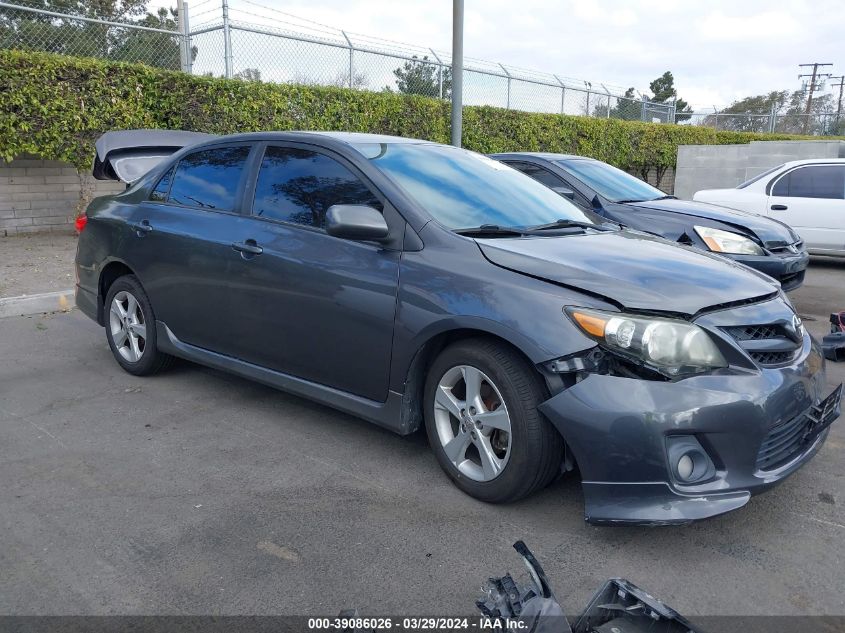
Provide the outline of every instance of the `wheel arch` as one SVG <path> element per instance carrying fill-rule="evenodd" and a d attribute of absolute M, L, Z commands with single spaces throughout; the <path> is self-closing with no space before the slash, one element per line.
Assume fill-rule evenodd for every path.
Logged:
<path fill-rule="evenodd" d="M 115 259 L 109 262 L 102 268 L 98 280 L 97 317 L 97 321 L 101 326 L 104 325 L 105 299 L 109 289 L 114 282 L 121 277 L 128 275 L 135 275 L 135 271 L 123 261 Z"/>
<path fill-rule="evenodd" d="M 423 421 L 423 410 L 424 390 L 428 369 L 443 349 L 450 345 L 459 341 L 474 338 L 482 338 L 496 342 L 511 349 L 520 355 L 530 367 L 534 368 L 543 381 L 545 388 L 550 392 L 550 386 L 547 377 L 538 369 L 537 364 L 526 350 L 501 334 L 482 327 L 478 324 L 465 324 L 432 333 L 419 344 L 403 375 L 403 415 L 408 417 L 403 423 L 410 433 L 422 427 Z"/>

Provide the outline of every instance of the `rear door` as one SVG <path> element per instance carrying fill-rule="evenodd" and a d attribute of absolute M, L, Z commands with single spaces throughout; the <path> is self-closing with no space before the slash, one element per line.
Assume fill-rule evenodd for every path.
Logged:
<path fill-rule="evenodd" d="M 390 250 L 374 243 L 345 240 L 328 235 L 324 229 L 325 213 L 333 204 L 367 204 L 384 211 L 392 230 L 404 230 L 404 221 L 355 167 L 340 156 L 306 144 L 268 144 L 262 154 L 256 179 L 247 193 L 252 213 L 242 237 L 261 252 L 241 255 L 236 269 L 232 300 L 237 303 L 237 337 L 240 357 L 250 362 L 377 401 L 384 401 L 387 395 L 401 250 Z"/>
<path fill-rule="evenodd" d="M 767 207 L 767 214 L 786 223 L 796 230 L 804 240 L 808 248 L 816 252 L 830 252 L 845 253 L 845 164 L 819 164 L 802 166 L 787 172 L 770 183 Z"/>
<path fill-rule="evenodd" d="M 150 193 L 148 200 L 137 205 L 130 223 L 131 231 L 126 243 L 127 259 L 131 261 L 149 296 L 159 321 L 163 321 L 181 341 L 206 349 L 230 355 L 238 351 L 232 324 L 238 313 L 231 300 L 232 273 L 240 260 L 232 245 L 247 219 L 241 212 L 240 204 L 252 145 L 247 142 L 203 148 L 184 156 L 162 176 Z"/>

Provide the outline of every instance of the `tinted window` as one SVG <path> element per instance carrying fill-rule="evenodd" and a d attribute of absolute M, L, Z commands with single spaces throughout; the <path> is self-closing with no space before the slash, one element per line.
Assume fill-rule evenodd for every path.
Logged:
<path fill-rule="evenodd" d="M 429 143 L 361 143 L 354 147 L 369 160 L 373 167 L 380 170 L 398 185 L 424 210 L 443 225 L 452 229 L 477 227 L 484 224 L 493 224 L 505 227 L 524 227 L 552 222 L 562 219 L 601 223 L 601 219 L 578 208 L 572 203 L 531 178 L 500 162 L 473 152 L 453 147 Z"/>
<path fill-rule="evenodd" d="M 589 203 L 588 199 L 574 188 L 571 183 L 547 170 L 528 163 L 504 161 L 509 165 L 550 188 L 562 188 L 571 190 L 574 194 L 574 198 L 567 198 L 572 200 L 578 205 L 584 207 L 589 207 Z"/>
<path fill-rule="evenodd" d="M 167 195 L 170 188 L 172 177 L 175 167 L 172 167 L 162 176 L 153 190 L 150 195 L 150 200 L 163 202 L 167 199 Z"/>
<path fill-rule="evenodd" d="M 829 165 L 803 167 L 790 172 L 780 179 L 774 186 L 772 190 L 772 196 L 778 196 L 812 198 L 839 199 L 845 198 L 845 166 Z"/>
<path fill-rule="evenodd" d="M 566 171 L 611 202 L 627 202 L 653 200 L 665 197 L 665 193 L 630 174 L 610 165 L 596 160 L 571 159 L 556 161 Z"/>
<path fill-rule="evenodd" d="M 234 210 L 236 194 L 250 148 L 246 146 L 239 146 L 204 150 L 193 153 L 180 160 L 177 166 L 168 200 L 173 203 L 202 208 L 229 211 Z"/>
<path fill-rule="evenodd" d="M 337 161 L 322 154 L 301 149 L 270 147 L 265 152 L 258 176 L 252 214 L 262 217 L 315 227 L 323 227 L 327 210 L 334 204 L 352 204 L 372 206 L 381 210 L 382 205 L 365 184 L 348 169 Z"/>
<path fill-rule="evenodd" d="M 507 164 L 549 187 L 565 187 L 569 188 L 561 179 L 550 172 L 544 169 L 528 163 L 518 162 L 507 162 Z"/>

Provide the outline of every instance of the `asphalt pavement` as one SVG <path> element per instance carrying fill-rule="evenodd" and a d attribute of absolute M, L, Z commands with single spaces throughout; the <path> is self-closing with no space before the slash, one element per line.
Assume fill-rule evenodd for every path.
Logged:
<path fill-rule="evenodd" d="M 184 362 L 161 376 L 143 379 L 124 373 L 112 359 L 102 329 L 77 312 L 0 320 L 0 614 L 278 614 L 331 615 L 351 606 L 366 614 L 469 614 L 487 576 L 524 571 L 510 544 L 523 538 L 544 565 L 564 606 L 579 610 L 606 578 L 621 575 L 685 614 L 845 614 L 845 484 L 845 422 L 838 422 L 816 458 L 782 485 L 731 514 L 689 526 L 662 528 L 615 528 L 586 526 L 578 481 L 567 477 L 527 500 L 507 506 L 485 505 L 457 491 L 440 471 L 422 433 L 402 438 L 349 416 L 245 380 Z M 810 331 L 824 334 L 829 311 L 845 308 L 845 262 L 814 261 L 806 285 L 792 296 Z M 845 379 L 845 365 L 828 364 L 830 387 Z"/>

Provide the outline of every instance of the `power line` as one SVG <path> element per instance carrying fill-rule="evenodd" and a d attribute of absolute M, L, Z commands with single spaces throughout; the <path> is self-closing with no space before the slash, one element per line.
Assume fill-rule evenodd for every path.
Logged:
<path fill-rule="evenodd" d="M 813 67 L 812 74 L 799 74 L 799 79 L 806 77 L 810 77 L 808 96 L 803 129 L 803 133 L 806 134 L 809 122 L 809 118 L 811 111 L 813 95 L 816 88 L 816 83 L 817 79 L 826 78 L 830 78 L 832 74 L 828 73 L 818 74 L 819 67 L 832 66 L 832 63 L 824 63 L 814 62 L 810 63 L 799 64 L 799 67 Z"/>

